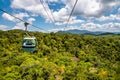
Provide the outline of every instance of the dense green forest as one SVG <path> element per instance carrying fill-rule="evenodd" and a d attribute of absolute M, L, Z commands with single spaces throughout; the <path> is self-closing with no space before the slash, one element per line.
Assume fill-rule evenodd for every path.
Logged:
<path fill-rule="evenodd" d="M 23 52 L 22 47 L 22 38 L 24 35 L 24 31 L 18 30 L 11 30 L 9 31 L 0 31 L 0 80 L 120 80 L 120 35 L 104 35 L 100 36 L 84 35 L 71 34 L 63 33 L 47 33 L 33 32 L 29 32 L 29 34 L 36 37 L 37 39 L 37 51 L 33 53 L 27 52 Z"/>

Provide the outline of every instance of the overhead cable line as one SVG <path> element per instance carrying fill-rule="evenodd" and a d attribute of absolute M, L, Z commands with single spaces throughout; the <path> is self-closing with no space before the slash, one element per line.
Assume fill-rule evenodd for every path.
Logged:
<path fill-rule="evenodd" d="M 52 19 L 47 10 L 43 0 L 40 0 L 40 2 L 44 9 L 49 18 L 53 24 L 54 27 L 55 25 L 54 20 Z"/>
<path fill-rule="evenodd" d="M 25 22 L 25 21 L 13 15 L 12 15 L 6 11 L 2 9 L 0 9 L 0 11 L 1 11 L 8 14 L 9 15 L 23 22 Z"/>
<path fill-rule="evenodd" d="M 54 23 L 56 22 L 55 18 L 51 10 L 49 9 L 50 12 L 53 19 Z M 46 0 L 47 4 L 49 4 L 48 1 L 47 2 Z M 48 5 L 48 7 L 49 7 L 49 6 Z"/>
<path fill-rule="evenodd" d="M 74 5 L 69 16 L 69 17 L 65 26 L 66 28 L 68 26 L 69 22 L 74 10 L 76 5 L 78 1 L 79 0 L 76 0 Z"/>
<path fill-rule="evenodd" d="M 17 19 L 22 22 L 26 23 L 34 27 L 47 32 L 48 31 L 43 29 L 39 27 L 38 27 L 35 25 L 29 23 L 13 15 L 2 9 L 0 9 L 0 11 L 1 11 L 15 18 L 16 19 Z"/>

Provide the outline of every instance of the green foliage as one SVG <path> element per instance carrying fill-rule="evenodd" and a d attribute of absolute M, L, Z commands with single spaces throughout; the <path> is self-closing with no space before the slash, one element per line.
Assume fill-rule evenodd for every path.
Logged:
<path fill-rule="evenodd" d="M 37 51 L 33 53 L 25 52 L 22 51 L 21 42 L 24 35 L 24 31 L 18 30 L 12 30 L 10 31 L 0 31 L 0 80 L 120 80 L 120 48 L 120 35 L 109 35 L 99 36 L 83 35 L 71 34 L 63 33 L 65 34 L 55 33 L 46 33 L 34 32 L 30 32 L 29 31 L 30 35 L 37 37 Z"/>

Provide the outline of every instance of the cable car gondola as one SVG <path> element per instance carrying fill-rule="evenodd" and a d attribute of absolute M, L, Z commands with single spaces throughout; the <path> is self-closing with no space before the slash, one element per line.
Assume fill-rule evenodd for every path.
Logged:
<path fill-rule="evenodd" d="M 23 51 L 30 52 L 34 52 L 36 49 L 36 37 L 32 36 L 28 36 L 24 37 L 22 41 L 22 45 Z"/>
<path fill-rule="evenodd" d="M 37 43 L 36 37 L 32 36 L 30 36 L 27 32 L 27 25 L 29 25 L 29 23 L 25 22 L 24 24 L 26 28 L 25 29 L 27 36 L 23 38 L 22 43 L 22 45 L 23 51 L 28 52 L 34 52 L 36 49 L 36 43 L 37 45 L 36 41 Z"/>

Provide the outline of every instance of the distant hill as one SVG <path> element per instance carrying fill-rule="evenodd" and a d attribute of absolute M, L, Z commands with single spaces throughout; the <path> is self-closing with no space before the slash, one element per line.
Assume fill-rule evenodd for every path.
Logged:
<path fill-rule="evenodd" d="M 66 33 L 77 34 L 81 34 L 90 33 L 90 31 L 84 30 L 79 30 L 75 29 L 73 30 L 62 31 L 58 31 L 58 33 Z"/>
<path fill-rule="evenodd" d="M 77 34 L 82 34 L 95 35 L 103 35 L 116 34 L 120 34 L 120 32 L 106 32 L 98 31 L 94 32 L 86 30 L 82 30 L 74 29 L 72 30 L 60 31 L 56 32 L 59 33 L 64 33 Z"/>

